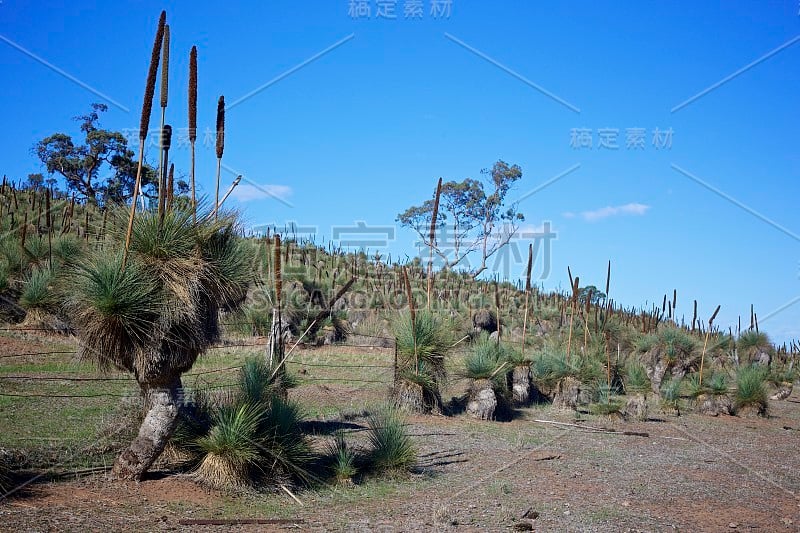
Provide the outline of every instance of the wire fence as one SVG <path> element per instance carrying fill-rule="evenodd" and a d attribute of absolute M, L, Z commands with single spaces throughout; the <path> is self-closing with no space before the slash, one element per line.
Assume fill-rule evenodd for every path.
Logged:
<path fill-rule="evenodd" d="M 62 368 L 53 363 L 53 357 L 60 356 L 68 361 L 60 361 L 65 365 L 85 362 L 78 345 L 73 350 L 65 349 L 3 353 L 2 340 L 0 336 L 0 397 L 19 398 L 83 398 L 128 397 L 140 394 L 135 378 L 128 374 L 94 375 L 90 367 L 77 370 Z M 331 343 L 300 343 L 287 345 L 288 358 L 284 362 L 300 386 L 325 383 L 382 385 L 391 386 L 395 379 L 397 363 L 395 339 L 372 335 L 354 335 L 344 341 Z M 240 371 L 247 357 L 267 356 L 268 340 L 264 337 L 253 337 L 246 339 L 227 339 L 209 348 L 207 354 L 198 362 L 197 369 L 183 374 L 182 379 L 188 388 L 219 389 L 235 387 L 239 384 L 235 373 Z M 108 384 L 113 390 L 69 392 L 55 391 L 41 391 L 42 387 L 67 385 L 74 388 L 87 383 Z M 223 360 L 229 364 L 219 368 L 203 368 Z M 0 328 L 0 331 L 19 331 L 19 328 Z M 129 390 L 120 389 L 120 385 L 129 386 Z M 239 362 L 232 365 L 228 357 Z M 35 331 L 45 328 L 24 328 Z M 213 378 L 217 375 L 222 377 L 218 380 Z"/>

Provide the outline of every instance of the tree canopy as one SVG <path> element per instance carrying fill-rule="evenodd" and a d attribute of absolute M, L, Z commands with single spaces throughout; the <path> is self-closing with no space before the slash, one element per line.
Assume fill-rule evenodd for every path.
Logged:
<path fill-rule="evenodd" d="M 37 142 L 32 151 L 44 165 L 49 174 L 59 174 L 65 179 L 67 190 L 84 197 L 90 202 L 123 203 L 131 198 L 135 182 L 137 165 L 134 152 L 128 148 L 127 139 L 122 133 L 100 128 L 99 122 L 100 114 L 108 110 L 105 104 L 93 103 L 89 114 L 73 117 L 79 123 L 83 138 L 79 143 L 66 133 L 55 133 Z M 145 163 L 143 168 L 142 183 L 143 191 L 157 187 L 156 170 Z M 105 170 L 110 171 L 109 175 L 103 177 L 99 176 Z"/>
<path fill-rule="evenodd" d="M 524 218 L 516 203 L 506 204 L 506 196 L 516 181 L 522 178 L 522 169 L 517 165 L 510 165 L 500 159 L 489 169 L 481 170 L 482 180 L 467 178 L 460 182 L 452 181 L 444 182 L 442 186 L 434 240 L 430 240 L 430 228 L 435 199 L 430 199 L 419 205 L 410 207 L 395 218 L 401 225 L 416 230 L 425 246 L 431 247 L 444 269 L 451 269 L 457 266 L 465 266 L 475 278 L 487 269 L 487 260 L 511 240 Z M 467 266 L 467 256 L 473 252 L 478 252 L 481 262 L 474 266 Z"/>

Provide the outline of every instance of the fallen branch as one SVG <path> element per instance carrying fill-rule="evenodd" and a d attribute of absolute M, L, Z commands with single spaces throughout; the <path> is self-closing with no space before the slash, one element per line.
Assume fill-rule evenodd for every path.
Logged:
<path fill-rule="evenodd" d="M 182 519 L 178 521 L 178 525 L 209 525 L 214 526 L 237 525 L 291 525 L 304 523 L 303 519 Z"/>
<path fill-rule="evenodd" d="M 632 431 L 621 431 L 611 428 L 588 426 L 577 424 L 553 421 L 546 420 L 534 419 L 533 422 L 562 426 L 573 427 L 601 433 L 610 433 L 628 436 L 650 437 L 649 433 Z"/>
<path fill-rule="evenodd" d="M 280 486 L 282 490 L 283 490 L 294 500 L 300 505 L 304 505 L 301 500 L 290 491 L 285 485 L 281 484 Z"/>

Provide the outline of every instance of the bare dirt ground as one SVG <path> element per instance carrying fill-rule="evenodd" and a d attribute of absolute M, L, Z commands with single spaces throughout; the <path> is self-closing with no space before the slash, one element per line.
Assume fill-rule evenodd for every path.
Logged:
<path fill-rule="evenodd" d="M 506 530 L 527 524 L 537 531 L 795 531 L 800 529 L 800 459 L 797 453 L 800 416 L 796 396 L 774 405 L 771 419 L 708 418 L 692 415 L 634 424 L 592 418 L 581 424 L 648 433 L 649 437 L 602 433 L 537 423 L 534 418 L 575 422 L 573 415 L 544 408 L 523 409 L 514 422 L 477 422 L 464 417 L 416 417 L 410 421 L 420 453 L 420 472 L 405 478 L 298 493 L 302 507 L 284 494 L 235 495 L 209 491 L 178 475 L 158 476 L 139 484 L 110 482 L 102 475 L 32 486 L 17 497 L 0 504 L 0 529 L 9 531 L 108 530 L 148 531 L 181 529 L 262 531 L 278 529 L 383 531 Z M 289 520 L 281 523 L 231 526 L 181 525 L 181 521 L 202 518 Z M 355 416 L 349 423 L 357 427 L 364 422 Z M 536 519 L 522 520 L 526 512 Z"/>
<path fill-rule="evenodd" d="M 555 410 L 548 406 L 519 409 L 513 422 L 479 422 L 464 415 L 415 417 L 408 420 L 420 457 L 417 473 L 394 479 L 366 479 L 353 486 L 325 487 L 296 492 L 302 506 L 280 490 L 273 493 L 231 494 L 204 489 L 185 476 L 161 470 L 139 484 L 109 481 L 103 473 L 72 479 L 32 483 L 9 499 L 0 501 L 0 531 L 268 531 L 290 529 L 319 531 L 506 531 L 521 528 L 544 531 L 800 531 L 800 395 L 797 390 L 787 401 L 771 402 L 771 416 L 767 419 L 726 417 L 710 418 L 692 414 L 676 417 L 654 413 L 651 422 L 631 423 Z M 329 439 L 332 428 L 344 426 L 356 443 L 366 426 L 364 411 L 387 399 L 388 390 L 383 385 L 307 384 L 291 392 L 313 415 L 317 442 Z M 270 523 L 231 525 L 198 525 L 196 519 L 259 520 Z M 580 428 L 540 423 L 537 419 L 616 429 L 618 433 L 602 433 Z M 46 350 L 48 346 L 10 340 L 16 353 L 31 349 Z M 646 432 L 648 436 L 626 435 L 620 432 Z M 5 425 L 1 431 L 17 431 Z"/>

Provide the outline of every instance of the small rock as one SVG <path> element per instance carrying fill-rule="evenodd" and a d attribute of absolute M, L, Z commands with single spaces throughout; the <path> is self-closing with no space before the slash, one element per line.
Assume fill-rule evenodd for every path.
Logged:
<path fill-rule="evenodd" d="M 563 514 L 566 516 L 572 515 L 571 514 L 571 513 L 568 509 L 566 512 L 565 510 Z"/>
<path fill-rule="evenodd" d="M 730 522 L 728 526 L 729 528 L 734 529 L 738 528 L 738 524 L 734 522 Z"/>
<path fill-rule="evenodd" d="M 533 524 L 529 522 L 525 521 L 520 521 L 522 522 L 518 522 L 513 525 L 513 529 L 516 531 L 533 531 Z"/>

